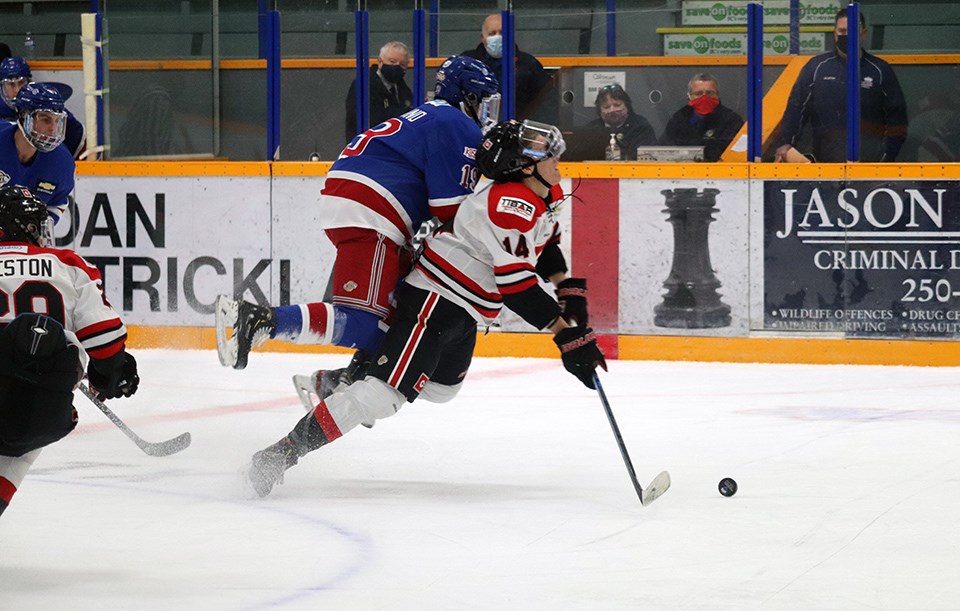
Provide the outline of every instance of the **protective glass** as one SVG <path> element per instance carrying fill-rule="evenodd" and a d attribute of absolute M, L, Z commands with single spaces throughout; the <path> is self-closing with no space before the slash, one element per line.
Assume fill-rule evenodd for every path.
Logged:
<path fill-rule="evenodd" d="M 15 100 L 17 95 L 20 90 L 29 80 L 25 77 L 14 77 L 0 80 L 0 96 L 5 104 L 11 109 L 15 109 Z"/>
<path fill-rule="evenodd" d="M 26 138 L 39 150 L 43 152 L 49 152 L 53 150 L 63 142 L 65 137 L 66 113 L 62 111 L 38 110 L 27 114 L 22 124 L 21 128 Z"/>
<path fill-rule="evenodd" d="M 525 119 L 521 125 L 519 137 L 523 156 L 540 161 L 547 158 L 560 157 L 566 149 L 565 141 L 559 129 L 554 126 Z"/>

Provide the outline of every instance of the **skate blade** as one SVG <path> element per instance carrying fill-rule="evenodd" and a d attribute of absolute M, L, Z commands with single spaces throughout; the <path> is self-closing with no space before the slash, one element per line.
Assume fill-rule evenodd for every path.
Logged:
<path fill-rule="evenodd" d="M 315 381 L 313 376 L 296 374 L 292 378 L 293 383 L 303 406 L 307 413 L 313 412 L 316 406 L 321 400 L 316 391 Z M 370 422 L 360 422 L 363 426 L 369 429 L 373 428 L 375 421 Z M 347 387 L 342 383 L 334 390 L 337 392 Z"/>
<path fill-rule="evenodd" d="M 221 365 L 225 367 L 235 367 L 237 361 L 238 351 L 236 336 L 227 337 L 226 328 L 233 329 L 238 317 L 238 302 L 225 295 L 218 295 L 215 304 L 216 330 L 216 338 L 218 354 Z"/>
<path fill-rule="evenodd" d="M 312 412 L 319 401 L 319 397 L 316 396 L 314 383 L 311 375 L 301 375 L 293 375 L 292 380 L 299 397 L 306 412 Z M 317 397 L 315 402 L 313 397 Z"/>

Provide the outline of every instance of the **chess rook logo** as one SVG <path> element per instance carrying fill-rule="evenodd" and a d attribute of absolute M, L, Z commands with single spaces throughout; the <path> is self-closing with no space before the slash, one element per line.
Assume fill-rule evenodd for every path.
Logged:
<path fill-rule="evenodd" d="M 718 211 L 715 205 L 718 189 L 706 189 L 686 188 L 661 191 L 666 200 L 667 221 L 673 225 L 674 245 L 672 268 L 663 286 L 666 290 L 662 303 L 654 307 L 654 324 L 659 327 L 678 328 L 715 328 L 731 325 L 730 306 L 722 302 L 717 290 L 721 285 L 711 266 L 708 239 L 709 224 L 714 220 L 713 213 Z"/>

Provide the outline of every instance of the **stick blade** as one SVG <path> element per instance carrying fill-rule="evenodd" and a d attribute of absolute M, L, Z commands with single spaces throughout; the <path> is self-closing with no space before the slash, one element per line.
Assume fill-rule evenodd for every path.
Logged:
<path fill-rule="evenodd" d="M 671 483 L 670 475 L 667 471 L 663 471 L 657 475 L 647 488 L 643 489 L 641 496 L 641 502 L 642 506 L 648 506 L 667 491 L 670 487 Z"/>
<path fill-rule="evenodd" d="M 192 440 L 190 432 L 186 432 L 170 440 L 155 443 L 145 442 L 142 445 L 138 444 L 145 453 L 149 455 L 158 457 L 171 455 L 184 450 L 190 446 Z"/>

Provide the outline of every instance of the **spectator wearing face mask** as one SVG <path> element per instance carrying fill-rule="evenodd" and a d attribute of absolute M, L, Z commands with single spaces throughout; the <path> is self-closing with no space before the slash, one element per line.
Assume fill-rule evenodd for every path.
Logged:
<path fill-rule="evenodd" d="M 413 108 L 413 93 L 404 80 L 405 72 L 409 62 L 409 49 L 403 42 L 392 41 L 385 44 L 380 50 L 377 65 L 370 67 L 369 89 L 370 93 L 369 118 L 369 128 L 392 118 L 397 117 Z M 346 113 L 345 136 L 348 143 L 358 132 L 356 106 L 356 80 L 350 86 L 345 105 Z"/>
<path fill-rule="evenodd" d="M 559 103 L 558 94 L 551 76 L 534 56 L 520 50 L 516 44 L 514 50 L 514 81 L 516 120 L 532 119 L 549 124 L 557 124 Z M 502 59 L 503 49 L 502 20 L 500 14 L 491 14 L 485 18 L 481 31 L 481 42 L 476 48 L 463 51 L 460 55 L 475 58 L 486 64 L 495 75 L 502 88 Z"/>
<path fill-rule="evenodd" d="M 636 160 L 637 147 L 657 145 L 657 140 L 654 130 L 649 122 L 643 117 L 634 112 L 631 99 L 621 86 L 615 82 L 599 89 L 595 102 L 598 118 L 589 123 L 588 127 L 605 128 L 609 134 L 614 134 L 621 151 L 621 160 Z"/>
<path fill-rule="evenodd" d="M 670 119 L 660 140 L 660 144 L 674 146 L 704 146 L 704 160 L 710 162 L 719 160 L 721 156 L 740 129 L 744 122 L 741 116 L 721 103 L 718 83 L 715 77 L 706 73 L 700 73 L 692 77 L 688 84 L 688 104 L 677 111 Z"/>

